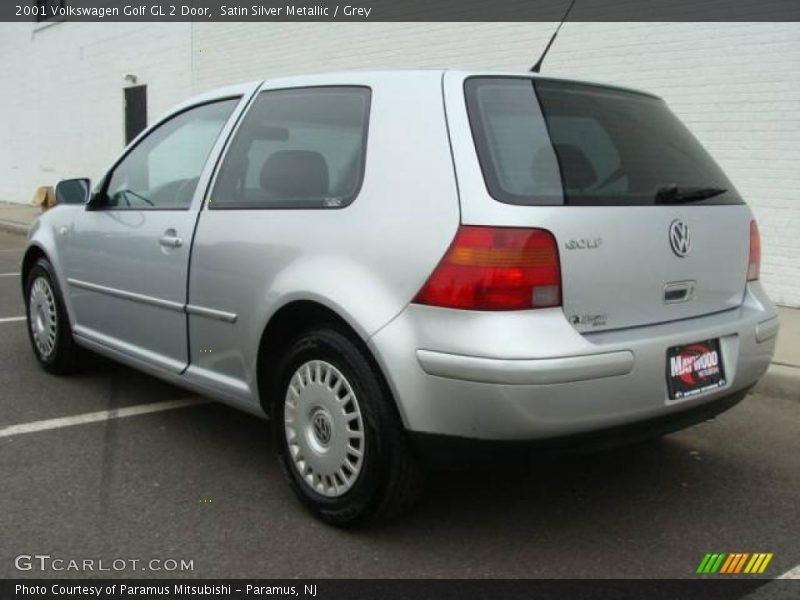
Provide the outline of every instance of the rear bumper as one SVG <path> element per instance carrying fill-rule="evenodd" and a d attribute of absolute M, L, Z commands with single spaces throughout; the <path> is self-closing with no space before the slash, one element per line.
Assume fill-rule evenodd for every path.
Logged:
<path fill-rule="evenodd" d="M 408 431 L 481 440 L 542 440 L 598 431 L 663 418 L 668 419 L 734 396 L 752 386 L 770 366 L 778 327 L 776 311 L 758 283 L 748 285 L 744 302 L 736 310 L 657 325 L 581 335 L 568 323 L 561 309 L 491 313 L 448 310 L 412 305 L 369 340 L 394 393 Z M 726 375 L 726 386 L 689 399 L 673 401 L 668 398 L 665 372 L 667 347 L 718 337 Z"/>
<path fill-rule="evenodd" d="M 479 464 L 491 465 L 526 458 L 597 451 L 640 442 L 686 428 L 708 420 L 733 407 L 744 399 L 751 388 L 742 390 L 684 410 L 641 421 L 594 431 L 538 440 L 508 441 L 482 440 L 446 435 L 412 432 L 411 439 L 417 453 L 428 465 L 438 467 L 449 467 Z"/>

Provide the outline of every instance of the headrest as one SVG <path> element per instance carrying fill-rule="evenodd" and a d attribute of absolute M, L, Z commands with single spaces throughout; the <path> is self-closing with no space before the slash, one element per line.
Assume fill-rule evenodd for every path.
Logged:
<path fill-rule="evenodd" d="M 302 150 L 281 150 L 270 155 L 263 165 L 260 176 L 260 187 L 271 195 L 292 198 L 323 197 L 329 195 L 329 173 L 327 164 L 323 156 L 319 152 Z"/>

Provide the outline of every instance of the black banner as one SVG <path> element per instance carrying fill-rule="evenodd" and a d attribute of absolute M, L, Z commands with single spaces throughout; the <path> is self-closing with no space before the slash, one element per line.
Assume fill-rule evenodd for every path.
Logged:
<path fill-rule="evenodd" d="M 60 600 L 97 598 L 111 600 L 135 598 L 185 600 L 201 597 L 226 599 L 301 598 L 305 600 L 399 600 L 403 599 L 424 600 L 542 600 L 547 599 L 596 600 L 671 600 L 697 598 L 708 600 L 728 600 L 752 596 L 754 600 L 762 595 L 771 599 L 790 598 L 792 593 L 800 591 L 797 581 L 770 582 L 744 576 L 740 578 L 681 580 L 462 580 L 143 580 L 139 579 L 55 580 L 0 580 L 0 597 L 4 600 L 32 598 Z"/>
<path fill-rule="evenodd" d="M 327 21 L 380 22 L 560 21 L 571 0 L 353 0 L 352 5 L 338 0 L 309 0 L 297 2 L 289 0 L 5 0 L 0 3 L 0 21 L 39 22 L 64 20 L 71 21 L 129 21 L 172 22 L 190 21 L 203 22 L 226 21 L 253 22 L 323 22 Z M 570 21 L 596 22 L 607 21 L 800 21 L 800 1 L 789 0 L 577 0 L 569 16 Z"/>

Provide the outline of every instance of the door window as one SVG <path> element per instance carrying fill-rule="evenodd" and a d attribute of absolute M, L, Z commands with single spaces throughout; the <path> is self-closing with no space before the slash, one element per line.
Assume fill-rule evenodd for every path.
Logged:
<path fill-rule="evenodd" d="M 210 152 L 222 129 L 240 99 L 236 98 L 203 105 L 182 112 L 159 126 L 151 132 L 116 166 L 108 179 L 108 183 L 99 201 L 99 207 L 120 210 L 130 209 L 143 210 L 153 209 L 170 210 L 189 209 L 200 176 Z"/>
<path fill-rule="evenodd" d="M 348 205 L 357 195 L 363 177 L 370 96 L 369 88 L 352 86 L 301 88 L 262 92 L 246 115 L 227 152 L 209 202 L 209 208 L 216 209 L 307 208 L 334 208 Z"/>

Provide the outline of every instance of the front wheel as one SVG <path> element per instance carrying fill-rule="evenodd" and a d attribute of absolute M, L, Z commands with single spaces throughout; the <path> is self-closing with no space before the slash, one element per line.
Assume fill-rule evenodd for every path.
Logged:
<path fill-rule="evenodd" d="M 402 512 L 413 504 L 421 489 L 421 474 L 409 445 L 391 396 L 382 377 L 363 350 L 345 333 L 333 328 L 322 328 L 304 333 L 292 343 L 280 366 L 277 390 L 273 399 L 273 423 L 281 465 L 296 495 L 318 517 L 329 524 L 346 527 L 368 520 L 382 520 Z"/>
<path fill-rule="evenodd" d="M 68 317 L 52 266 L 47 260 L 42 258 L 37 261 L 28 274 L 25 288 L 26 312 L 29 338 L 36 358 L 46 371 L 56 374 L 65 374 L 77 371 L 81 365 L 81 350 L 74 342 Z"/>

